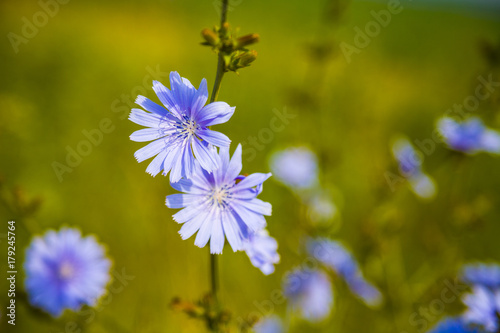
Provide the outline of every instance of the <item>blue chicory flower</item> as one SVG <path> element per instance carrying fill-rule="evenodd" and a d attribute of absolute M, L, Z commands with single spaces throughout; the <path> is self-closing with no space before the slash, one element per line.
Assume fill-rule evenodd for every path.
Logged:
<path fill-rule="evenodd" d="M 318 181 L 318 164 L 316 156 L 312 151 L 304 147 L 292 147 L 272 154 L 270 162 L 271 170 L 277 179 L 286 185 L 294 189 L 302 190 L 311 188 L 317 185 Z"/>
<path fill-rule="evenodd" d="M 26 275 L 25 285 L 29 300 L 32 305 L 42 309 L 55 317 L 59 317 L 66 308 L 77 312 L 83 305 L 95 306 L 99 298 L 105 294 L 107 285 L 110 280 L 109 272 L 111 264 L 110 260 L 105 256 L 104 248 L 92 236 L 82 237 L 80 231 L 76 229 L 64 228 L 59 231 L 49 231 L 43 236 L 34 238 L 27 250 L 24 267 Z"/>
<path fill-rule="evenodd" d="M 194 165 L 195 157 L 204 170 L 211 172 L 219 167 L 220 161 L 214 146 L 219 147 L 229 147 L 231 141 L 226 135 L 209 129 L 210 126 L 227 122 L 234 113 L 235 108 L 223 102 L 215 102 L 205 105 L 208 98 L 208 93 L 206 79 L 202 80 L 197 91 L 187 79 L 181 77 L 177 72 L 170 72 L 170 79 L 171 91 L 158 81 L 153 81 L 153 89 L 164 106 L 164 108 L 143 96 L 137 96 L 136 103 L 149 112 L 138 109 L 132 109 L 129 119 L 134 122 L 147 128 L 136 131 L 130 136 L 131 140 L 139 142 L 153 141 L 135 153 L 136 159 L 140 162 L 156 156 L 149 165 L 146 171 L 154 176 L 163 170 L 164 176 L 170 171 L 170 182 L 178 182 L 182 177 L 190 179 L 194 171 Z"/>
<path fill-rule="evenodd" d="M 500 133 L 494 130 L 485 127 L 481 119 L 477 117 L 472 117 L 459 123 L 453 119 L 448 117 L 444 117 L 439 120 L 437 126 L 444 140 L 448 147 L 454 150 L 470 154 L 474 154 L 480 152 L 487 152 L 496 154 L 500 154 Z"/>
<path fill-rule="evenodd" d="M 365 279 L 358 264 L 352 255 L 341 243 L 325 238 L 309 239 L 306 245 L 308 253 L 324 265 L 333 270 L 336 274 L 344 279 L 352 292 L 364 301 L 366 305 L 377 306 L 382 302 L 383 298 L 379 290 Z"/>
<path fill-rule="evenodd" d="M 222 252 L 226 237 L 234 252 L 242 249 L 243 242 L 251 232 L 257 232 L 266 227 L 265 215 L 271 215 L 272 205 L 255 197 L 262 192 L 262 183 L 270 177 L 270 173 L 255 173 L 248 176 L 239 176 L 242 166 L 242 148 L 239 144 L 230 160 L 229 147 L 220 148 L 219 156 L 221 161 L 220 167 L 209 173 L 201 167 L 196 159 L 193 164 L 193 173 L 191 179 L 182 179 L 178 182 L 171 184 L 174 189 L 185 193 L 169 195 L 166 199 L 166 205 L 170 208 L 184 208 L 172 216 L 175 221 L 184 224 L 179 232 L 183 240 L 187 239 L 198 231 L 195 241 L 195 246 L 204 247 L 210 239 L 210 252 L 220 254 Z"/>
<path fill-rule="evenodd" d="M 260 269 L 264 275 L 272 274 L 275 270 L 274 265 L 279 263 L 280 257 L 277 252 L 278 244 L 274 238 L 270 236 L 267 230 L 264 229 L 257 232 L 250 233 L 243 243 L 243 248 L 250 260 L 253 266 Z"/>
<path fill-rule="evenodd" d="M 297 312 L 301 317 L 309 321 L 314 322 L 320 321 L 329 316 L 333 303 L 333 293 L 330 279 L 327 274 L 320 270 L 315 270 L 295 269 L 287 274 L 284 279 L 284 283 L 283 287 L 285 296 L 289 301 L 292 310 Z"/>

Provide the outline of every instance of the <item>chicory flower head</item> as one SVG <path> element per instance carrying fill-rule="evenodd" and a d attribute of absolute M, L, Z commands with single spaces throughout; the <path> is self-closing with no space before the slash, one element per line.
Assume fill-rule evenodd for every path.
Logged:
<path fill-rule="evenodd" d="M 272 205 L 256 198 L 261 193 L 263 182 L 270 177 L 270 173 L 256 173 L 246 176 L 239 176 L 242 167 L 242 148 L 239 144 L 230 160 L 229 147 L 220 148 L 219 156 L 221 161 L 220 167 L 209 173 L 201 167 L 196 159 L 193 164 L 193 173 L 191 179 L 182 179 L 178 182 L 171 183 L 173 188 L 184 193 L 169 195 L 166 199 L 166 205 L 170 208 L 184 208 L 172 216 L 175 221 L 184 224 L 179 232 L 183 240 L 187 239 L 198 231 L 195 241 L 195 246 L 204 247 L 210 239 L 210 252 L 218 254 L 222 253 L 226 237 L 233 251 L 242 250 L 244 241 L 251 232 L 257 232 L 266 227 L 265 215 L 271 215 Z"/>
<path fill-rule="evenodd" d="M 224 102 L 215 102 L 205 105 L 208 98 L 208 93 L 206 79 L 202 80 L 198 90 L 186 79 L 181 77 L 177 72 L 170 72 L 170 79 L 171 91 L 158 81 L 153 81 L 153 89 L 164 106 L 159 105 L 143 96 L 138 96 L 135 102 L 149 112 L 138 109 L 132 109 L 129 119 L 134 122 L 147 128 L 136 131 L 130 136 L 131 140 L 139 142 L 153 141 L 135 153 L 136 159 L 140 162 L 156 156 L 145 170 L 155 177 L 162 169 L 165 176 L 170 171 L 170 182 L 176 182 L 183 178 L 191 178 L 194 171 L 195 156 L 201 167 L 210 173 L 221 165 L 215 147 L 229 147 L 230 139 L 225 135 L 207 128 L 211 126 L 227 122 L 233 114 L 235 109 Z"/>
<path fill-rule="evenodd" d="M 333 295 L 331 281 L 327 274 L 320 270 L 315 270 L 295 269 L 285 276 L 283 288 L 285 297 L 289 300 L 290 304 L 292 310 L 297 312 L 301 317 L 309 321 L 314 322 L 320 321 L 329 316 L 333 303 Z"/>
<path fill-rule="evenodd" d="M 66 308 L 77 312 L 83 305 L 95 306 L 98 300 L 106 291 L 106 286 L 110 280 L 109 272 L 111 264 L 110 260 L 106 257 L 104 249 L 93 236 L 82 237 L 80 231 L 76 229 L 63 228 L 59 231 L 49 231 L 43 236 L 34 238 L 27 250 L 24 267 L 26 275 L 25 285 L 29 300 L 32 305 L 40 308 L 55 317 L 59 317 Z"/>

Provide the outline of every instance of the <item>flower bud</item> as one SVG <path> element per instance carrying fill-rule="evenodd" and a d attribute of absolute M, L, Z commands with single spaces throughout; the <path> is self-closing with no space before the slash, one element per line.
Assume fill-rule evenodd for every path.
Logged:
<path fill-rule="evenodd" d="M 252 62 L 256 60 L 257 56 L 257 52 L 255 50 L 251 50 L 251 51 L 246 52 L 241 55 L 238 62 L 239 67 L 244 67 L 249 66 Z"/>
<path fill-rule="evenodd" d="M 240 49 L 245 47 L 246 46 L 257 43 L 258 42 L 260 38 L 259 35 L 254 33 L 255 34 L 251 34 L 244 36 L 240 37 L 237 39 L 237 43 L 236 48 Z"/>
<path fill-rule="evenodd" d="M 219 42 L 220 41 L 219 37 L 213 30 L 206 28 L 201 31 L 202 36 L 208 44 L 212 46 L 216 46 Z"/>

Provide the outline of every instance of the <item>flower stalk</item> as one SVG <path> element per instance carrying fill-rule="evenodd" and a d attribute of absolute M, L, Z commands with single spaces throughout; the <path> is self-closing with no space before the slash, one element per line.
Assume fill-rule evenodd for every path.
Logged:
<path fill-rule="evenodd" d="M 218 262 L 217 254 L 210 254 L 211 290 L 212 295 L 215 306 L 216 311 L 218 312 L 220 308 L 218 292 L 219 292 Z M 225 63 L 223 54 L 219 51 L 218 58 L 216 76 L 213 89 L 210 100 L 210 104 L 211 103 L 217 100 L 220 89 L 223 76 L 225 72 Z M 228 0 L 223 0 L 222 4 L 221 13 L 221 19 L 220 26 L 223 27 L 226 25 L 227 19 L 227 14 Z M 219 332 L 218 325 L 213 325 L 213 332 Z M 219 33 L 219 39 L 221 39 L 223 32 L 223 28 Z"/>

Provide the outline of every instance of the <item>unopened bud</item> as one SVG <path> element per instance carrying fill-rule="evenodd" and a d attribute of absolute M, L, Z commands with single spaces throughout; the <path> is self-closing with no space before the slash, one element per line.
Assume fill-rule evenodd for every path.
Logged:
<path fill-rule="evenodd" d="M 214 46 L 218 44 L 219 42 L 219 37 L 213 30 L 206 28 L 201 31 L 202 36 L 208 44 Z"/>
<path fill-rule="evenodd" d="M 249 66 L 252 62 L 256 60 L 257 56 L 257 52 L 255 50 L 251 50 L 251 51 L 246 52 L 241 55 L 238 62 L 239 67 L 244 67 Z"/>
<path fill-rule="evenodd" d="M 257 43 L 258 42 L 260 38 L 259 35 L 254 33 L 255 34 L 250 34 L 245 36 L 239 37 L 237 40 L 237 48 L 240 49 L 245 47 L 246 46 Z"/>

